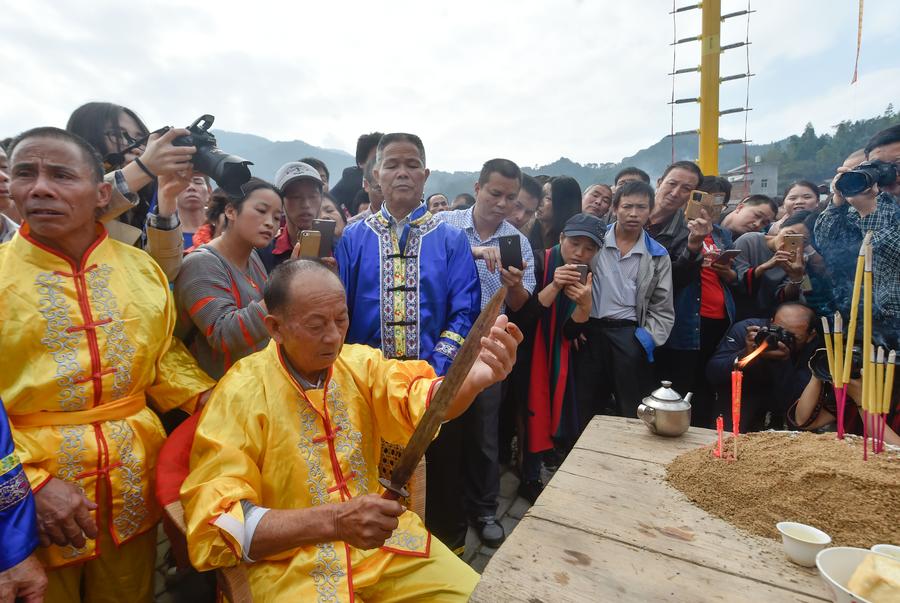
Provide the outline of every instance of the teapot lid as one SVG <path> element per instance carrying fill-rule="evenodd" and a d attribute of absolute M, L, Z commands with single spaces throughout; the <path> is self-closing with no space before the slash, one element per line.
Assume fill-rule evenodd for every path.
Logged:
<path fill-rule="evenodd" d="M 669 381 L 661 381 L 661 387 L 651 393 L 651 397 L 660 401 L 675 402 L 679 402 L 683 400 L 680 394 L 671 388 L 673 382 Z"/>

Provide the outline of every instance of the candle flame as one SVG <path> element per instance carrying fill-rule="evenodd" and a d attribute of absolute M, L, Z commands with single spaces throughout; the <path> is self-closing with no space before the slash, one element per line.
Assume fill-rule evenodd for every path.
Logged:
<path fill-rule="evenodd" d="M 737 363 L 738 369 L 743 369 L 751 362 L 765 351 L 768 347 L 768 341 L 764 341 L 758 348 L 746 356 Z"/>

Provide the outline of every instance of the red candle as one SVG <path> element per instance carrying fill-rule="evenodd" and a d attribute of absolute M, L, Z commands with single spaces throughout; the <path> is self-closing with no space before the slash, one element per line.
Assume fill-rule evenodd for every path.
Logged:
<path fill-rule="evenodd" d="M 716 422 L 716 426 L 718 439 L 718 444 L 717 448 L 714 452 L 715 456 L 722 459 L 723 453 L 723 441 L 724 421 L 722 415 L 718 415 Z"/>
<path fill-rule="evenodd" d="M 735 362 L 735 368 L 732 372 L 732 417 L 734 445 L 734 457 L 737 461 L 738 439 L 740 425 L 741 403 L 742 375 L 742 371 L 737 368 L 737 361 Z"/>

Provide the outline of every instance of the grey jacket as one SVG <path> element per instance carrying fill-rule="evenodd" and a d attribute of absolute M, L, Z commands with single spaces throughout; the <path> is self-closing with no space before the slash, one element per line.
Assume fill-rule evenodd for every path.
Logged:
<path fill-rule="evenodd" d="M 646 246 L 649 252 L 641 257 L 636 302 L 636 315 L 640 327 L 649 333 L 655 346 L 663 345 L 668 338 L 674 324 L 675 316 L 673 302 L 672 264 L 667 250 L 648 234 L 644 233 Z"/>

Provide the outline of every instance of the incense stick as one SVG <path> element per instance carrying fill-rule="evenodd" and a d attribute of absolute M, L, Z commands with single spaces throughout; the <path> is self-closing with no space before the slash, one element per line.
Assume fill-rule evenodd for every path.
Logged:
<path fill-rule="evenodd" d="M 884 349 L 880 346 L 877 349 L 875 364 L 875 394 L 873 398 L 873 404 L 875 415 L 875 431 L 876 439 L 874 449 L 874 453 L 880 453 L 883 447 L 883 433 L 881 428 L 882 418 L 882 403 L 884 391 L 885 361 Z"/>
<path fill-rule="evenodd" d="M 839 312 L 835 312 L 833 333 L 834 339 L 834 362 L 833 383 L 838 415 L 837 436 L 840 440 L 844 438 L 844 421 L 846 401 L 846 385 L 843 381 L 843 323 L 842 316 Z M 852 338 L 850 344 L 852 349 Z"/>
<path fill-rule="evenodd" d="M 868 232 L 865 236 L 862 242 L 857 260 L 856 270 L 854 278 L 854 284 L 850 309 L 850 316 L 847 333 L 847 346 L 845 351 L 843 371 L 841 382 L 846 385 L 850 380 L 850 371 L 852 363 L 852 354 L 853 342 L 856 336 L 857 321 L 860 297 L 860 291 L 863 279 L 864 266 L 866 246 L 869 242 L 873 233 Z"/>
<path fill-rule="evenodd" d="M 863 298 L 864 304 L 863 327 L 863 356 L 864 370 L 863 374 L 864 394 L 865 423 L 868 424 L 873 409 L 872 404 L 874 392 L 874 349 L 872 345 L 872 324 L 873 296 L 872 281 L 873 257 L 870 237 L 867 233 L 864 243 L 864 253 Z M 868 458 L 866 442 L 867 433 L 864 425 L 864 461 Z"/>

